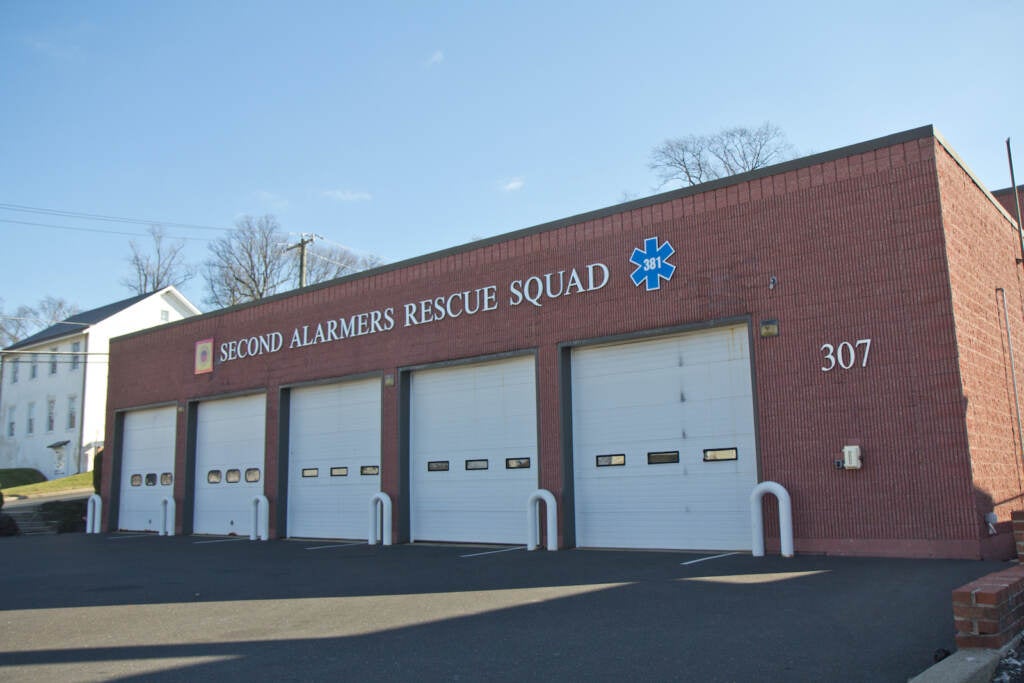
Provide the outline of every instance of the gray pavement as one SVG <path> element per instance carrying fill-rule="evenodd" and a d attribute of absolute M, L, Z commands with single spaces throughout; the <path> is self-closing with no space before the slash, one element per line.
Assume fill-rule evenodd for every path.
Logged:
<path fill-rule="evenodd" d="M 930 667 L 936 648 L 954 649 L 949 591 L 965 582 L 1002 567 L 1002 563 L 934 560 L 892 560 L 806 556 L 791 558 L 657 552 L 587 551 L 531 552 L 478 547 L 409 545 L 386 548 L 299 541 L 256 542 L 216 538 L 72 534 L 0 539 L 0 680 L 67 681 L 106 680 L 186 681 L 263 680 L 448 680 L 904 681 Z"/>

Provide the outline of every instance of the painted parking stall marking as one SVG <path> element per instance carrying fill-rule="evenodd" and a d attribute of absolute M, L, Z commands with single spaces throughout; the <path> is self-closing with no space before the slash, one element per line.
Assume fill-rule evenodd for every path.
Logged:
<path fill-rule="evenodd" d="M 334 544 L 306 547 L 305 550 L 316 550 L 331 549 L 344 548 L 358 546 L 367 546 L 367 542 L 351 542 L 353 543 Z"/>
<path fill-rule="evenodd" d="M 470 558 L 503 553 L 521 550 L 525 550 L 526 546 L 518 546 L 516 547 L 506 548 L 484 552 L 461 555 L 460 558 Z"/>

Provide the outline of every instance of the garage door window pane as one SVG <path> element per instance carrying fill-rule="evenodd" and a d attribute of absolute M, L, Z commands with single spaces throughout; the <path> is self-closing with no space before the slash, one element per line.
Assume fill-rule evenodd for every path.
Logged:
<path fill-rule="evenodd" d="M 207 477 L 207 482 L 211 484 L 217 484 L 221 482 L 222 474 L 220 470 L 209 470 Z"/>
<path fill-rule="evenodd" d="M 449 461 L 428 461 L 427 465 L 427 471 L 449 471 Z"/>
<path fill-rule="evenodd" d="M 729 448 L 725 449 L 705 449 L 703 452 L 703 460 L 706 462 L 721 461 L 733 461 L 738 459 L 738 449 L 734 448 Z"/>
<path fill-rule="evenodd" d="M 531 465 L 531 458 L 507 458 L 505 462 L 506 469 L 529 469 Z"/>
<path fill-rule="evenodd" d="M 379 466 L 360 466 L 360 475 L 379 475 Z"/>
<path fill-rule="evenodd" d="M 596 467 L 621 466 L 625 466 L 625 454 L 610 454 L 608 455 L 596 455 Z"/>
<path fill-rule="evenodd" d="M 649 465 L 658 464 L 662 464 L 679 463 L 679 451 L 673 451 L 669 452 L 647 452 L 647 461 Z"/>
<path fill-rule="evenodd" d="M 247 468 L 245 474 L 245 482 L 252 483 L 259 482 L 261 477 L 261 472 L 259 468 Z"/>
<path fill-rule="evenodd" d="M 132 474 L 130 480 L 130 486 L 137 487 L 142 485 L 142 474 Z"/>
<path fill-rule="evenodd" d="M 241 479 L 241 473 L 239 469 L 228 469 L 225 475 L 225 479 L 227 483 L 238 483 Z"/>
<path fill-rule="evenodd" d="M 318 477 L 319 473 L 318 468 L 304 468 L 301 473 L 302 477 L 307 478 L 313 478 Z"/>
<path fill-rule="evenodd" d="M 156 486 L 157 480 L 157 475 L 154 473 L 147 473 L 145 477 L 145 486 Z"/>
<path fill-rule="evenodd" d="M 335 477 L 342 476 L 340 477 L 348 476 L 348 467 L 332 467 L 330 470 L 330 476 Z"/>
<path fill-rule="evenodd" d="M 164 486 L 170 486 L 173 482 L 173 474 L 168 472 L 160 474 L 160 484 Z"/>
<path fill-rule="evenodd" d="M 470 460 L 465 460 L 465 470 L 484 470 L 488 469 L 489 465 L 489 461 L 486 459 L 474 459 Z"/>

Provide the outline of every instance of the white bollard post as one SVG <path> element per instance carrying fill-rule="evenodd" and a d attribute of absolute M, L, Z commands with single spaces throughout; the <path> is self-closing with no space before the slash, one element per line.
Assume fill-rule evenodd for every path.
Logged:
<path fill-rule="evenodd" d="M 527 544 L 527 551 L 533 551 L 539 546 L 538 532 L 539 503 L 542 499 L 546 506 L 546 516 L 547 550 L 554 551 L 558 549 L 557 526 L 557 503 L 552 493 L 544 489 L 539 489 L 528 497 L 527 508 L 528 527 Z"/>
<path fill-rule="evenodd" d="M 92 494 L 88 499 L 87 503 L 86 520 L 86 534 L 99 534 L 101 529 L 101 520 L 102 502 L 100 496 L 96 494 Z"/>
<path fill-rule="evenodd" d="M 175 532 L 176 505 L 174 499 L 170 497 L 164 497 L 161 502 L 162 514 L 160 536 L 173 536 Z"/>
<path fill-rule="evenodd" d="M 250 540 L 255 540 L 259 539 L 264 541 L 268 540 L 269 532 L 269 502 L 266 496 L 259 495 L 253 498 L 252 504 L 253 506 L 252 529 L 250 533 Z"/>
<path fill-rule="evenodd" d="M 392 546 L 392 503 L 390 497 L 384 492 L 378 492 L 371 497 L 369 505 L 369 514 L 368 545 L 375 545 L 382 536 L 382 545 L 387 546 Z M 380 524 L 378 524 L 378 503 L 380 507 Z M 379 529 L 380 525 L 384 529 Z"/>
<path fill-rule="evenodd" d="M 779 515 L 781 553 L 783 557 L 793 557 L 793 540 L 791 499 L 787 490 L 781 485 L 775 482 L 767 481 L 756 485 L 750 494 L 752 539 L 752 556 L 757 557 L 765 556 L 763 521 L 761 501 L 764 495 L 768 493 L 775 495 L 778 501 Z"/>

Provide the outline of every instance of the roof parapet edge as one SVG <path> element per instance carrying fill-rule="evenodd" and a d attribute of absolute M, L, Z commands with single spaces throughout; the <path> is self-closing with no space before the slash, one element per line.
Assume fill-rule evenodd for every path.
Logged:
<path fill-rule="evenodd" d="M 545 232 L 612 215 L 763 178 L 928 137 L 939 138 L 932 123 L 922 126 L 823 152 L 817 153 L 754 170 L 618 204 L 447 248 L 305 287 L 286 291 L 269 297 L 212 311 L 159 326 L 161 330 L 180 325 L 217 317 L 256 306 L 315 291 L 343 283 L 373 276 L 526 236 Z M 152 328 L 111 338 L 111 342 L 127 339 L 152 332 Z M 955 154 L 944 141 L 943 146 L 957 159 Z"/>
<path fill-rule="evenodd" d="M 999 202 L 995 197 L 993 192 L 988 189 L 959 155 L 939 132 L 935 129 L 933 135 L 935 139 L 968 176 L 972 181 L 986 196 L 989 200 L 1003 215 L 1011 224 L 1016 231 L 1017 228 L 1016 221 L 1005 208 Z M 1010 191 L 1014 188 L 1005 188 L 1006 193 Z"/>

